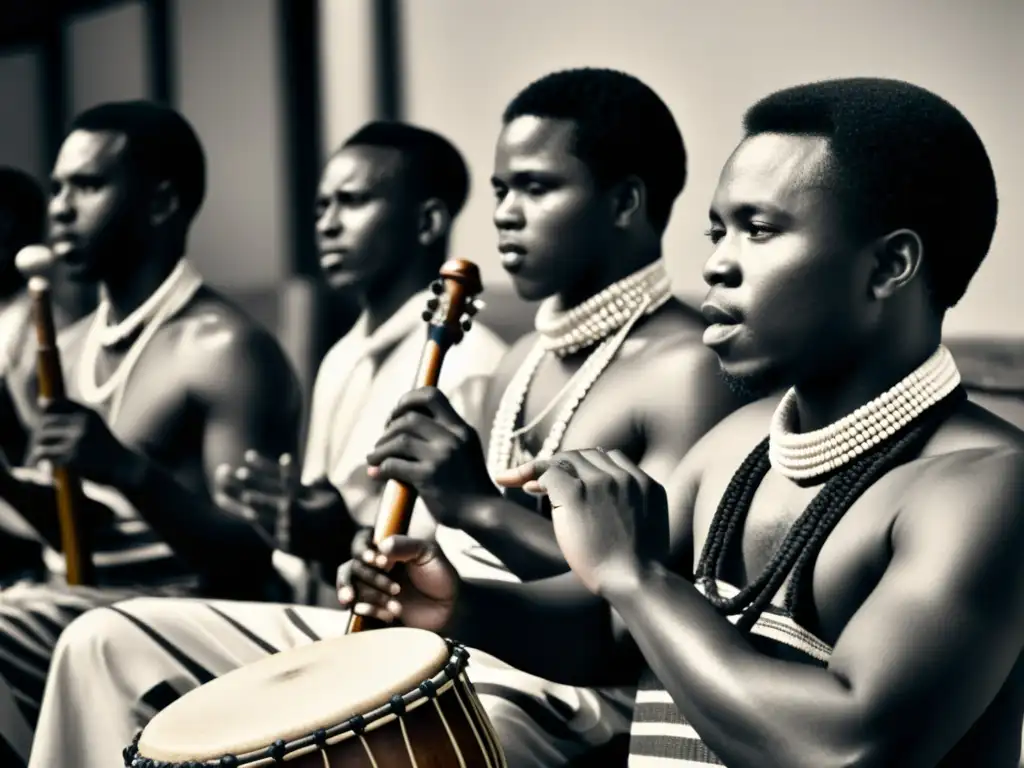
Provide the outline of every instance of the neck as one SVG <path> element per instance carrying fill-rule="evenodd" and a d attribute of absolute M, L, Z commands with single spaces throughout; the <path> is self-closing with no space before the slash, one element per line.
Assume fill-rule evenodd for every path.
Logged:
<path fill-rule="evenodd" d="M 909 343 L 897 344 L 895 348 L 886 348 L 878 341 L 868 345 L 879 351 L 869 356 L 861 356 L 831 375 L 815 382 L 796 385 L 795 390 L 800 433 L 804 433 L 823 428 L 841 419 L 888 390 L 924 363 L 935 351 L 941 342 L 941 329 L 936 327 Z"/>
<path fill-rule="evenodd" d="M 660 241 L 649 247 L 641 249 L 634 248 L 627 252 L 610 253 L 603 265 L 597 267 L 587 276 L 559 294 L 559 298 L 561 309 L 568 310 L 578 306 L 591 297 L 596 295 L 610 286 L 654 262 L 662 256 Z"/>
<path fill-rule="evenodd" d="M 160 286 L 172 272 L 178 260 L 165 255 L 149 254 L 141 258 L 136 269 L 132 272 L 105 279 L 103 283 L 110 306 L 110 319 L 115 323 L 120 322 L 146 301 Z"/>
<path fill-rule="evenodd" d="M 414 295 L 426 289 L 432 279 L 436 278 L 436 273 L 425 277 L 420 270 L 408 269 L 395 276 L 388 275 L 379 285 L 373 287 L 360 297 L 360 303 L 367 318 L 367 333 L 372 334 L 393 316 Z"/>

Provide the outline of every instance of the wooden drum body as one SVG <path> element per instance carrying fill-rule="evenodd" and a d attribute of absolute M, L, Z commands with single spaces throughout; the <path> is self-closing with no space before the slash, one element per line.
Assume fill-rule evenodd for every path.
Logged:
<path fill-rule="evenodd" d="M 191 692 L 160 712 L 125 750 L 124 763 L 127 768 L 197 768 L 201 766 L 264 766 L 284 763 L 293 768 L 505 768 L 505 758 L 491 724 L 466 676 L 467 650 L 430 632 L 407 628 L 388 628 L 327 640 L 277 654 L 227 674 Z"/>

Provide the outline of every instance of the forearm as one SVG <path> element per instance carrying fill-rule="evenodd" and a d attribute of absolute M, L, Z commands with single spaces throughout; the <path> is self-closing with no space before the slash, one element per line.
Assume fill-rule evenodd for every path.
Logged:
<path fill-rule="evenodd" d="M 264 538 L 249 522 L 225 512 L 208 498 L 187 488 L 160 466 L 145 456 L 133 453 L 123 481 L 119 489 L 151 527 L 172 549 L 198 572 L 214 583 L 257 580 L 264 572 L 269 572 L 272 550 Z"/>
<path fill-rule="evenodd" d="M 62 548 L 55 490 L 52 485 L 19 480 L 3 470 L 0 474 L 0 498 L 15 510 L 50 546 L 58 551 Z M 77 511 L 86 534 L 110 520 L 114 514 L 105 506 L 81 493 L 78 502 Z"/>
<path fill-rule="evenodd" d="M 726 764 L 739 768 L 775 766 L 790 768 L 828 768 L 834 765 L 857 765 L 859 724 L 850 687 L 826 669 L 772 659 L 754 650 L 740 632 L 716 611 L 691 583 L 657 566 L 641 576 L 630 576 L 603 593 L 624 621 L 643 656 L 683 714 L 705 742 Z"/>
<path fill-rule="evenodd" d="M 494 582 L 465 582 L 461 585 L 455 614 L 446 634 L 471 648 L 477 648 L 501 659 L 512 666 L 539 677 L 568 685 L 590 687 L 635 684 L 638 659 L 631 649 L 618 645 L 613 633 L 609 609 L 605 602 L 586 593 L 570 574 L 530 584 L 514 584 Z"/>
<path fill-rule="evenodd" d="M 551 521 L 499 495 L 473 499 L 465 503 L 460 527 L 503 562 L 514 575 L 524 582 L 534 581 L 566 573 L 569 568 L 558 546 Z"/>

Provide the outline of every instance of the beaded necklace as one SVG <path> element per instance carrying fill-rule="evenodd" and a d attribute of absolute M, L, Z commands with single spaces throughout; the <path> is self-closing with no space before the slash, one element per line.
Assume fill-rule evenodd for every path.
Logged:
<path fill-rule="evenodd" d="M 535 458 L 548 458 L 559 449 L 567 427 L 583 399 L 614 358 L 637 322 L 662 306 L 672 297 L 670 283 L 663 261 L 659 260 L 590 297 L 577 307 L 564 311 L 559 309 L 557 296 L 546 300 L 538 310 L 535 322 L 539 337 L 504 392 L 495 416 L 488 447 L 488 469 L 493 476 L 528 458 L 521 445 L 521 437 L 534 428 L 561 402 L 562 408 Z M 598 345 L 576 372 L 534 420 L 520 428 L 516 428 L 533 378 L 548 352 L 563 357 L 594 345 Z"/>

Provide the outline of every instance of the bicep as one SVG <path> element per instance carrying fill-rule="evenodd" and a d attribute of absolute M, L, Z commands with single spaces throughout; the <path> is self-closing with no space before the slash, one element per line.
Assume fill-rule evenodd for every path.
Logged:
<path fill-rule="evenodd" d="M 938 760 L 963 736 L 997 696 L 1018 660 L 1024 636 L 1024 561 L 1019 554 L 1022 527 L 1016 511 L 998 510 L 990 515 L 966 498 L 958 505 L 956 492 L 952 490 L 945 505 L 936 497 L 926 514 L 893 535 L 893 559 L 873 592 L 855 614 L 836 643 L 829 669 L 847 685 L 858 709 L 858 721 L 874 732 L 876 746 Z"/>
<path fill-rule="evenodd" d="M 682 460 L 706 434 L 742 404 L 726 387 L 720 374 L 717 359 L 705 349 L 688 349 L 662 361 L 663 370 L 651 379 L 657 383 L 644 414 L 646 445 L 639 467 L 660 483 L 671 477 Z M 664 382 L 673 382 L 667 387 Z"/>
<path fill-rule="evenodd" d="M 302 401 L 297 379 L 283 357 L 257 348 L 233 355 L 233 365 L 223 368 L 228 372 L 205 386 L 206 421 L 204 426 L 203 447 L 204 464 L 208 477 L 212 478 L 217 467 L 222 464 L 237 466 L 243 463 L 246 450 L 254 450 L 267 457 L 277 457 L 286 452 L 295 457 L 300 431 Z"/>

